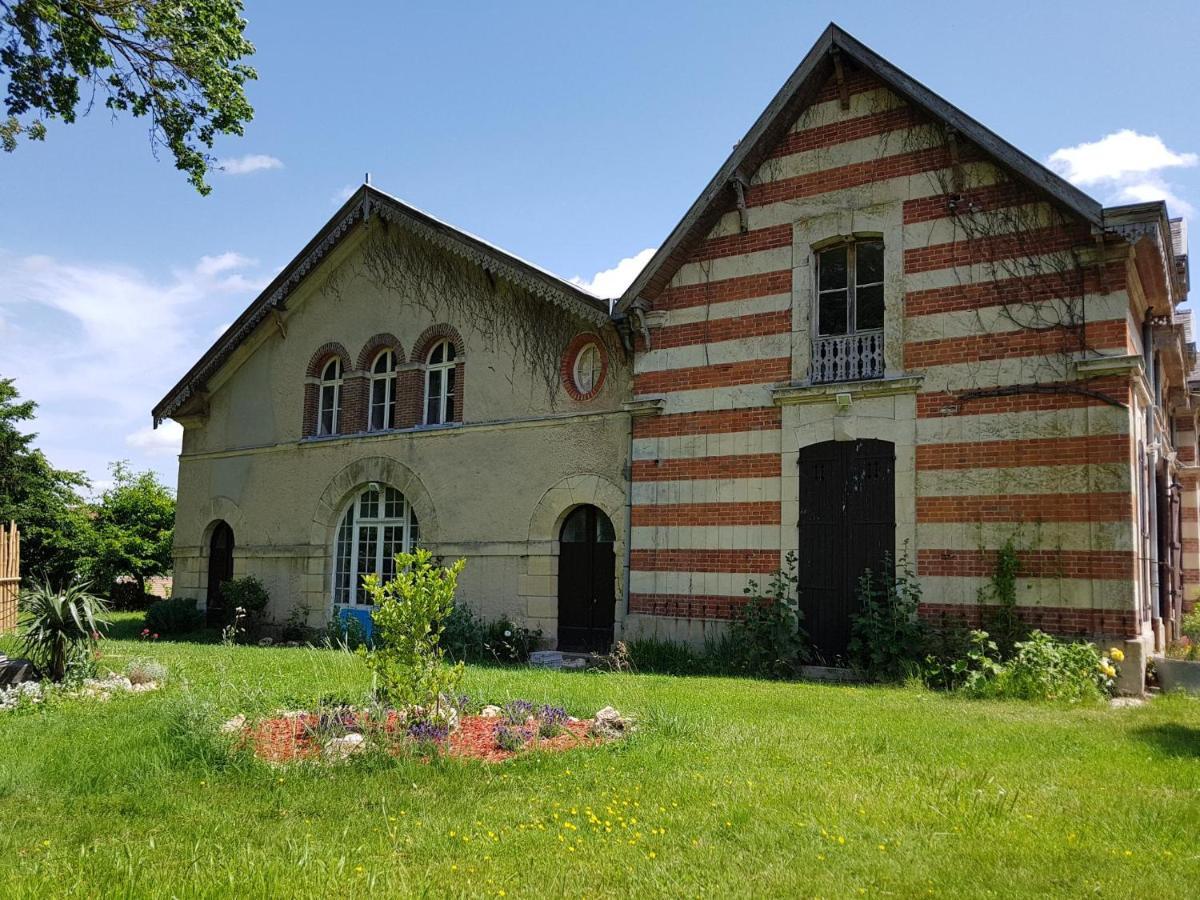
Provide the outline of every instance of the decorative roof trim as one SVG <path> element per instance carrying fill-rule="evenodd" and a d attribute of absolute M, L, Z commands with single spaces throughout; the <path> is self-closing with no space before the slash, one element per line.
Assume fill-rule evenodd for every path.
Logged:
<path fill-rule="evenodd" d="M 219 338 L 152 411 L 154 427 L 178 411 L 206 385 L 208 381 L 273 310 L 284 309 L 291 293 L 357 225 L 375 214 L 464 259 L 597 326 L 610 323 L 608 304 L 565 280 L 372 187 L 364 184 Z"/>
<path fill-rule="evenodd" d="M 833 51 L 872 73 L 909 102 L 929 112 L 1017 174 L 1021 178 L 1094 226 L 1103 225 L 1102 207 L 1096 201 L 862 44 L 835 24 L 831 23 L 757 120 L 615 306 L 615 312 L 624 312 L 682 249 L 701 236 L 694 233 L 704 226 L 719 200 L 733 197 L 729 187 L 739 172 L 754 171 L 769 147 L 800 113 L 823 82 L 834 70 Z"/>

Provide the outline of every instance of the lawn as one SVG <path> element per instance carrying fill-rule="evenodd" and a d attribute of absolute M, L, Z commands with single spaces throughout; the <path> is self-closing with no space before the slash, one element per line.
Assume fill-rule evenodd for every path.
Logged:
<path fill-rule="evenodd" d="M 1200 702 L 1169 696 L 1140 709 L 1072 708 L 965 700 L 909 688 L 770 683 L 744 680 L 470 668 L 466 687 L 476 698 L 563 703 L 578 716 L 610 703 L 640 719 L 641 730 L 625 742 L 560 754 L 531 754 L 507 763 L 361 759 L 339 767 L 282 769 L 205 757 L 205 744 L 180 728 L 187 712 L 214 703 L 224 715 L 290 706 L 326 695 L 361 695 L 370 685 L 365 669 L 352 655 L 330 651 L 107 639 L 104 661 L 117 669 L 132 656 L 151 655 L 169 665 L 173 679 L 167 690 L 95 704 L 74 703 L 0 718 L 0 896 L 27 896 L 587 896 L 932 896 L 1042 895 L 1179 896 L 1193 892 L 1200 865 Z"/>

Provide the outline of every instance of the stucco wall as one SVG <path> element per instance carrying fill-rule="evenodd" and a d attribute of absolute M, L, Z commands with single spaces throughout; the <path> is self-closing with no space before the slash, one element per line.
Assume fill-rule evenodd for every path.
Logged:
<path fill-rule="evenodd" d="M 203 599 L 206 590 L 208 541 L 216 520 L 228 521 L 235 533 L 235 575 L 256 574 L 264 580 L 271 595 L 270 617 L 281 622 L 297 607 L 307 608 L 309 624 L 320 625 L 330 616 L 331 555 L 336 525 L 351 500 L 370 482 L 391 485 L 406 495 L 420 520 L 423 545 L 448 558 L 467 556 L 469 563 L 461 579 L 463 601 L 490 618 L 503 614 L 543 631 L 553 643 L 557 613 L 557 536 L 562 517 L 577 504 L 594 503 L 610 517 L 616 530 L 618 561 L 624 557 L 626 519 L 622 469 L 628 456 L 629 418 L 619 407 L 627 388 L 623 360 L 610 357 L 606 382 L 593 400 L 575 401 L 559 385 L 549 392 L 541 372 L 454 317 L 452 306 L 434 311 L 377 287 L 362 269 L 361 234 L 341 247 L 291 298 L 281 324 L 266 321 L 210 384 L 206 407 L 180 416 L 186 428 L 180 468 L 176 539 L 176 594 Z M 448 324 L 460 332 L 465 346 L 463 423 L 450 426 L 302 439 L 305 375 L 315 349 L 332 341 L 343 345 L 353 360 L 370 337 L 387 331 L 399 338 L 406 360 L 420 335 L 435 324 Z M 623 609 L 619 563 L 616 607 Z M 559 359 L 548 361 L 556 373 Z"/>

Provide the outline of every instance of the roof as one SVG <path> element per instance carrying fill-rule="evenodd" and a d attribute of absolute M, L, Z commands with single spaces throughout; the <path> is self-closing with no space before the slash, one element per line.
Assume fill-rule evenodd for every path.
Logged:
<path fill-rule="evenodd" d="M 736 175 L 753 173 L 835 71 L 834 53 L 868 71 L 909 102 L 946 123 L 1035 188 L 1046 193 L 1065 208 L 1098 227 L 1103 220 L 1101 205 L 1057 174 L 1007 142 L 855 39 L 832 22 L 752 126 L 616 305 L 617 312 L 622 312 L 650 287 L 655 294 L 663 289 L 694 244 L 709 232 L 719 216 L 734 204 L 733 181 Z"/>
<path fill-rule="evenodd" d="M 365 183 L 360 187 L 163 398 L 152 411 L 155 426 L 178 410 L 194 395 L 204 389 L 204 385 L 272 311 L 285 309 L 290 295 L 333 249 L 350 235 L 356 225 L 377 216 L 394 223 L 448 251 L 596 325 L 609 322 L 609 304 L 572 283 Z"/>

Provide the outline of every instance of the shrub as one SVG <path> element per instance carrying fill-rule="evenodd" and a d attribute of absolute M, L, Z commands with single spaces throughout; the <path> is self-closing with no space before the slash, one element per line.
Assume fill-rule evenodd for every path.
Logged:
<path fill-rule="evenodd" d="M 1091 643 L 1060 640 L 1036 629 L 1027 640 L 1016 643 L 1013 657 L 996 671 L 993 677 L 976 679 L 966 686 L 970 693 L 979 696 L 1013 699 L 1074 702 L 1099 700 L 1111 692 L 1117 672 L 1115 666 Z"/>
<path fill-rule="evenodd" d="M 129 578 L 115 582 L 109 592 L 109 604 L 111 609 L 121 611 L 144 611 L 152 603 L 160 599 L 155 595 L 143 592 L 142 588 L 137 581 Z"/>
<path fill-rule="evenodd" d="M 125 673 L 133 685 L 153 683 L 163 685 L 167 681 L 168 675 L 166 666 L 156 660 L 138 658 L 130 661 L 126 666 Z"/>
<path fill-rule="evenodd" d="M 1198 606 L 1187 614 L 1183 616 L 1181 624 L 1181 634 L 1194 643 L 1200 642 L 1200 606 Z"/>
<path fill-rule="evenodd" d="M 222 583 L 220 588 L 225 608 L 232 616 L 239 608 L 244 610 L 248 627 L 252 630 L 256 629 L 269 602 L 269 594 L 260 579 L 253 575 L 248 575 L 240 578 L 228 580 Z"/>
<path fill-rule="evenodd" d="M 180 597 L 173 597 L 168 599 L 158 601 L 150 605 L 145 614 L 145 626 L 152 634 L 169 635 L 184 635 L 198 630 L 204 625 L 204 614 L 196 608 L 196 600 Z"/>
<path fill-rule="evenodd" d="M 373 648 L 358 650 L 379 681 L 379 692 L 384 700 L 402 708 L 418 706 L 438 717 L 457 692 L 463 673 L 463 663 L 446 667 L 440 641 L 445 622 L 453 607 L 458 575 L 465 565 L 465 560 L 459 560 L 449 567 L 434 565 L 428 550 L 419 549 L 413 553 L 396 555 L 396 576 L 384 584 L 375 573 L 365 577 L 363 587 L 376 609 L 373 618 L 379 641 Z"/>
<path fill-rule="evenodd" d="M 55 682 L 63 681 L 70 667 L 91 663 L 95 644 L 101 630 L 108 627 L 108 622 L 102 617 L 107 608 L 104 601 L 88 592 L 86 583 L 74 581 L 61 591 L 52 589 L 47 581 L 21 592 L 19 600 L 22 651 Z"/>
<path fill-rule="evenodd" d="M 723 648 L 729 655 L 729 662 L 735 671 L 748 675 L 775 678 L 793 677 L 810 657 L 807 634 L 801 626 L 802 615 L 796 594 L 798 578 L 795 573 L 796 563 L 795 553 L 788 553 L 785 562 L 786 568 L 774 572 L 764 592 L 757 581 L 750 580 L 744 592 L 748 598 L 728 629 L 728 639 Z"/>
<path fill-rule="evenodd" d="M 996 642 L 992 640 L 987 632 L 980 630 L 946 632 L 944 642 L 939 650 L 926 655 L 922 673 L 923 680 L 930 688 L 951 690 L 964 689 L 970 692 L 979 692 L 982 688 L 982 683 L 998 677 L 1003 668 L 999 662 L 1000 651 Z M 950 649 L 955 643 L 959 644 L 956 650 Z"/>
<path fill-rule="evenodd" d="M 541 643 L 542 635 L 541 629 L 528 629 L 515 625 L 505 616 L 488 623 L 466 606 L 455 606 L 445 621 L 441 643 L 451 658 L 468 662 L 482 662 L 523 663 L 528 661 L 530 653 Z"/>
<path fill-rule="evenodd" d="M 906 554 L 902 555 L 894 567 L 890 555 L 885 555 L 883 571 L 876 573 L 868 568 L 859 580 L 860 611 L 852 618 L 848 653 L 855 666 L 876 679 L 899 679 L 911 673 L 921 658 L 924 633 L 918 614 L 922 591 Z"/>

